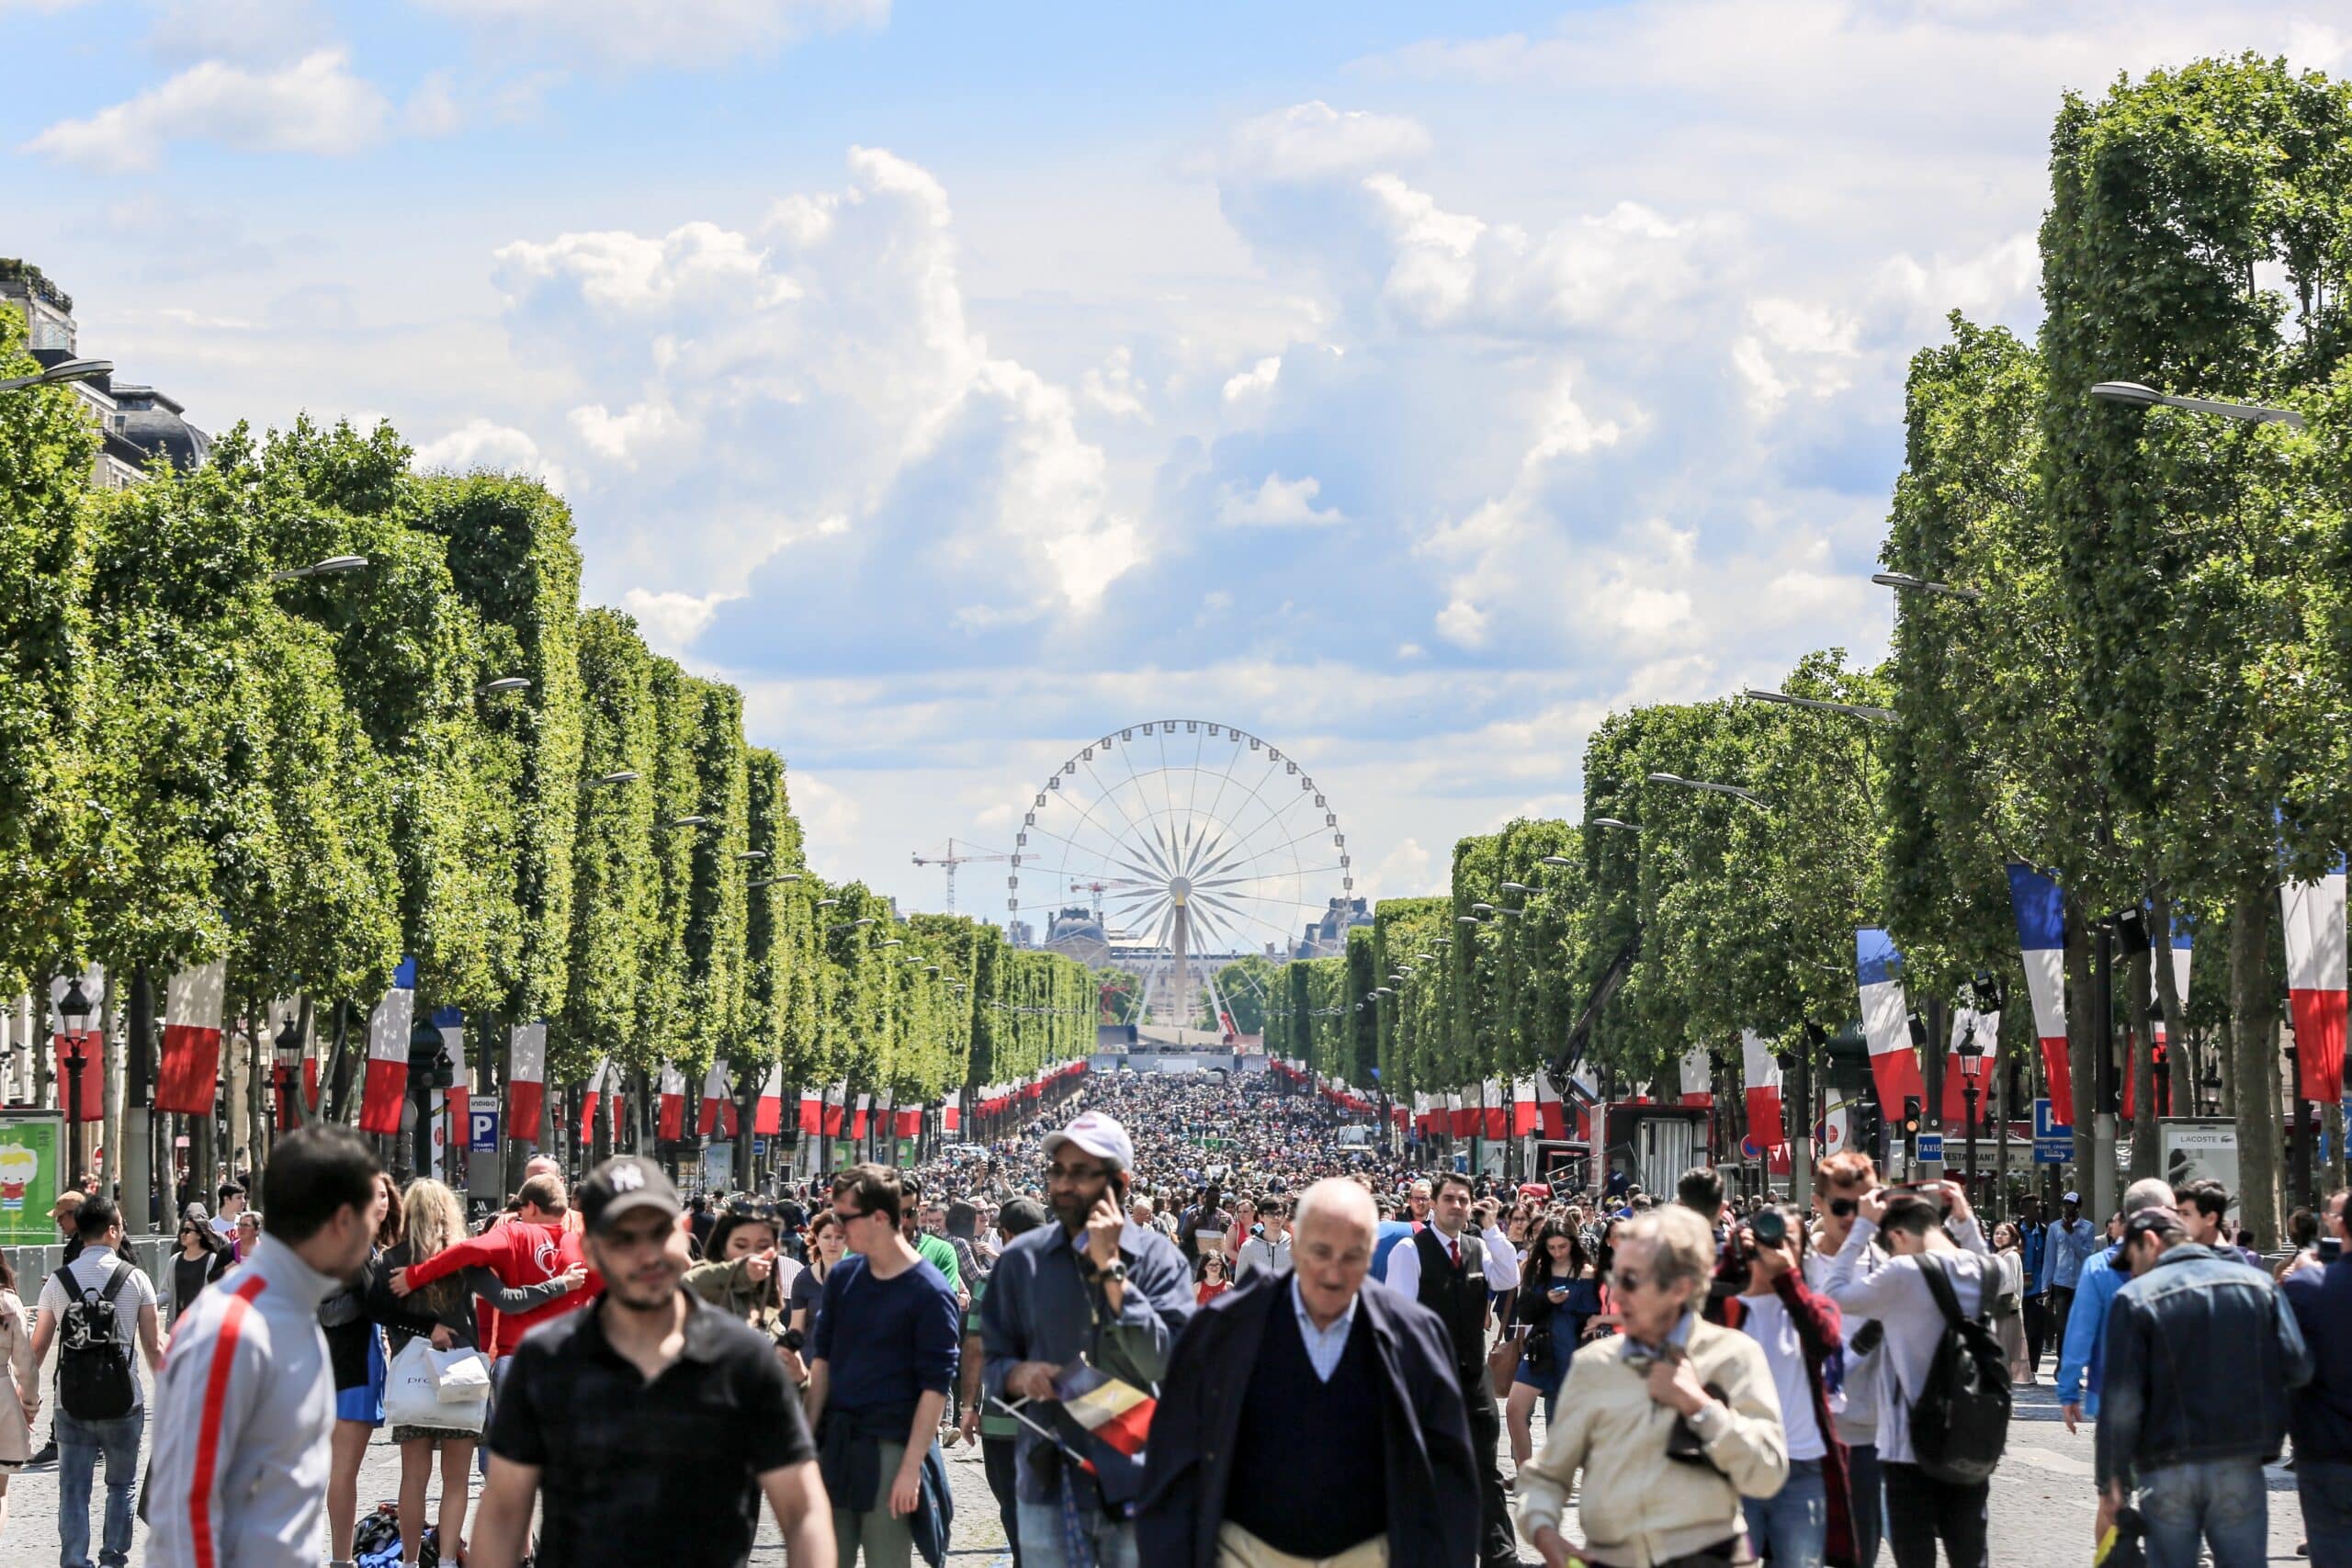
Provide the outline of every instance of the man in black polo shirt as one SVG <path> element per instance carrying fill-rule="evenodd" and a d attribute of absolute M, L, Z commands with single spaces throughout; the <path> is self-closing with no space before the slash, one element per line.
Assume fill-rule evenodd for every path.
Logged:
<path fill-rule="evenodd" d="M 676 1190 L 653 1162 L 623 1156 L 600 1166 L 578 1192 L 587 1256 L 606 1284 L 598 1304 L 533 1331 L 514 1352 L 489 1431 L 490 1467 L 469 1554 L 471 1568 L 515 1568 L 537 1496 L 544 1501 L 539 1568 L 743 1568 L 754 1540 L 759 1494 L 766 1494 L 794 1564 L 831 1564 L 835 1542 L 808 1425 L 768 1339 L 682 1289 L 688 1260 Z"/>
<path fill-rule="evenodd" d="M 1516 1288 L 1521 1274 L 1516 1251 L 1495 1224 L 1498 1204 L 1491 1197 L 1473 1203 L 1470 1179 L 1456 1172 L 1441 1172 L 1435 1180 L 1430 1224 L 1390 1254 L 1387 1286 L 1430 1308 L 1446 1325 L 1454 1352 L 1478 1472 L 1482 1502 L 1481 1558 L 1487 1568 L 1510 1568 L 1519 1562 L 1516 1539 L 1502 1489 L 1498 1455 L 1501 1425 L 1486 1363 L 1489 1295 Z"/>

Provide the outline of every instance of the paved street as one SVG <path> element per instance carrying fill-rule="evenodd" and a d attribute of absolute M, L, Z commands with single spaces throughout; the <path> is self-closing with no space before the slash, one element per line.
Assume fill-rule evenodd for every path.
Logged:
<path fill-rule="evenodd" d="M 2069 1435 L 2046 1386 L 2022 1390 L 2007 1457 L 1994 1485 L 1990 1554 L 1996 1565 L 2076 1564 L 2089 1560 L 2093 1513 L 2091 1431 Z M 947 1452 L 956 1510 L 952 1557 L 975 1568 L 990 1568 L 1010 1559 L 978 1450 L 959 1445 Z M 52 1466 L 20 1474 L 9 1488 L 9 1519 L 0 1537 L 0 1562 L 11 1568 L 29 1568 L 57 1561 L 56 1472 Z M 2271 1561 L 2292 1563 L 2301 1536 L 2291 1473 L 2279 1465 L 2271 1471 Z M 387 1442 L 372 1447 L 362 1472 L 362 1507 L 396 1496 L 399 1457 Z M 770 1520 L 765 1522 L 753 1562 L 782 1562 L 782 1544 Z M 131 1556 L 133 1565 L 144 1562 L 142 1527 Z M 1881 1564 L 1892 1563 L 1891 1553 L 1882 1550 Z M 93 1505 L 94 1547 L 98 1507 Z"/>

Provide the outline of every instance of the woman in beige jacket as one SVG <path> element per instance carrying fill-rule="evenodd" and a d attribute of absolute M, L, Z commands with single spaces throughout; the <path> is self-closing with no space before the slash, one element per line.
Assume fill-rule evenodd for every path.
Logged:
<path fill-rule="evenodd" d="M 39 1371 L 31 1350 L 31 1330 L 6 1255 L 0 1253 L 0 1367 L 6 1374 L 0 1377 L 0 1534 L 5 1534 L 9 1478 L 29 1461 L 31 1424 L 39 1404 Z"/>
<path fill-rule="evenodd" d="M 1694 1308 L 1714 1269 L 1714 1244 L 1705 1222 L 1690 1210 L 1671 1205 L 1636 1217 L 1617 1230 L 1611 1281 L 1624 1332 L 1576 1352 L 1543 1450 L 1517 1477 L 1521 1527 L 1550 1568 L 1580 1561 L 1596 1568 L 1696 1568 L 1748 1562 L 1740 1498 L 1771 1496 L 1786 1481 L 1788 1461 L 1778 1396 L 1762 1348 L 1746 1335 L 1703 1322 Z M 1584 1472 L 1577 1512 L 1587 1544 L 1580 1553 L 1560 1533 L 1563 1515 L 1578 1471 Z M 1688 1429 L 1704 1457 L 1677 1458 L 1668 1452 L 1679 1424 Z"/>

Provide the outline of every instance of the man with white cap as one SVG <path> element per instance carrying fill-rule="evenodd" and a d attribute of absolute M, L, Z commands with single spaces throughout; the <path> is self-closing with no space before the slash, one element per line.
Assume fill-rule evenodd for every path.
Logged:
<path fill-rule="evenodd" d="M 2094 1223 L 2082 1215 L 2079 1192 L 2069 1190 L 2063 1195 L 2063 1217 L 2048 1227 L 2045 1247 L 2043 1288 L 2048 1296 L 2052 1340 L 2063 1350 L 2084 1265 L 2105 1246 Z"/>
<path fill-rule="evenodd" d="M 1194 1296 L 1189 1270 L 1172 1241 L 1126 1219 L 1133 1142 L 1116 1119 L 1091 1111 L 1045 1139 L 1046 1195 L 1055 1221 L 1010 1243 L 993 1272 L 979 1313 L 986 1394 L 994 1399 L 1054 1402 L 1057 1376 L 1080 1359 L 1155 1393 L 1174 1339 L 1193 1312 Z M 1020 1552 L 1023 1568 L 1086 1568 L 1081 1554 L 1102 1568 L 1136 1568 L 1135 1488 L 1123 1478 L 1084 1472 L 1035 1427 L 1024 1424 L 1019 1440 L 1015 1487 Z"/>

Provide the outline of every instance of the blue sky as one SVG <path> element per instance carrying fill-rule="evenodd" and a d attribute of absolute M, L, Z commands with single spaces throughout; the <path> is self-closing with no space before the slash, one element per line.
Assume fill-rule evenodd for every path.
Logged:
<path fill-rule="evenodd" d="M 2248 47 L 2341 71 L 2348 36 L 2323 6 L 1953 0 L 1664 0 L 1601 6 L 989 6 L 854 0 L 0 1 L 16 79 L 0 117 L 0 234 L 76 295 L 85 348 L 180 396 L 201 423 L 390 418 L 430 466 L 521 468 L 560 486 L 575 506 L 592 599 L 631 608 L 657 645 L 746 689 L 755 737 L 787 755 L 818 865 L 935 908 L 940 881 L 907 858 L 949 836 L 1002 844 L 1036 782 L 1088 738 L 1157 716 L 1235 723 L 1307 761 L 1349 829 L 1362 892 L 1401 895 L 1441 884 L 1452 840 L 1521 814 L 1574 812 L 1584 736 L 1611 707 L 1768 684 L 1811 647 L 1882 653 L 1890 608 L 1867 583 L 1899 454 L 1902 371 L 1951 310 L 2031 328 L 2048 125 L 2062 90 Z"/>

